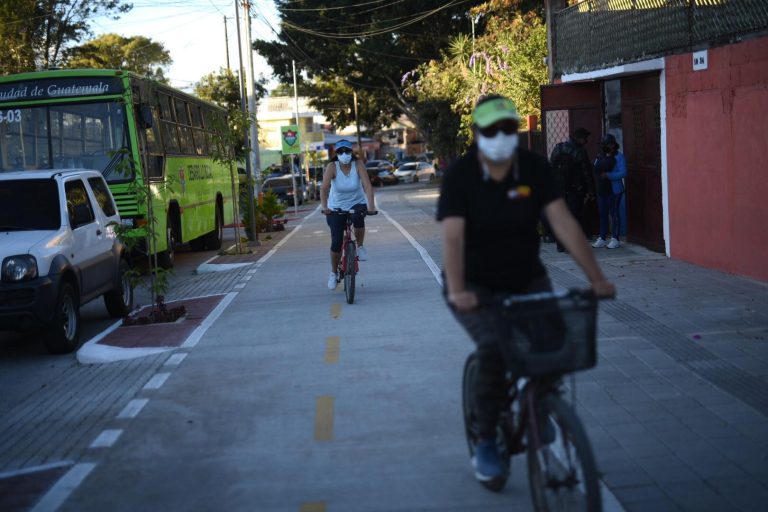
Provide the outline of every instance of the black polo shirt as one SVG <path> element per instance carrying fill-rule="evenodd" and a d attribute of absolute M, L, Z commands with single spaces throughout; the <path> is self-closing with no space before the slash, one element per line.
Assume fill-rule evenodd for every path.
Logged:
<path fill-rule="evenodd" d="M 510 171 L 502 182 L 486 179 L 478 159 L 476 150 L 472 149 L 448 168 L 444 174 L 437 211 L 437 221 L 450 217 L 463 217 L 465 221 L 465 281 L 498 292 L 521 293 L 535 279 L 546 275 L 545 269 L 539 258 L 539 241 L 538 224 L 542 210 L 546 205 L 561 196 L 555 185 L 549 164 L 544 157 L 526 150 L 518 148 L 518 174 Z"/>

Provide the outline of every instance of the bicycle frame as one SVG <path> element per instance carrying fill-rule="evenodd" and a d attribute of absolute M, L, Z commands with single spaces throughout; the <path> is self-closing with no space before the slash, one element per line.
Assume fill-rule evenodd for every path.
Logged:
<path fill-rule="evenodd" d="M 354 242 L 352 226 L 352 211 L 347 212 L 334 212 L 334 214 L 341 215 L 346 215 L 346 219 L 344 235 L 342 243 L 341 259 L 339 263 L 339 279 L 341 279 L 348 273 L 347 264 L 347 252 L 346 247 L 349 242 Z M 359 270 L 359 257 L 355 254 L 354 267 L 352 274 L 355 275 Z"/>

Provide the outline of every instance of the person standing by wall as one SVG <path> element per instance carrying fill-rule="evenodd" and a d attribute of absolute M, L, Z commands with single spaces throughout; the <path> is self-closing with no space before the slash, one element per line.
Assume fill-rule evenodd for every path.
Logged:
<path fill-rule="evenodd" d="M 593 166 L 585 148 L 590 132 L 584 128 L 577 128 L 567 141 L 557 144 L 553 150 L 550 159 L 555 179 L 558 184 L 570 211 L 579 224 L 583 231 L 586 231 L 584 212 L 586 203 L 594 194 Z M 565 247 L 557 240 L 557 250 L 563 253 Z"/>
<path fill-rule="evenodd" d="M 619 145 L 613 135 L 607 133 L 601 140 L 601 152 L 597 157 L 594 165 L 597 183 L 598 205 L 600 220 L 600 234 L 597 240 L 593 243 L 591 247 L 614 249 L 620 247 L 620 240 L 621 222 L 619 205 L 624 191 L 624 179 L 627 173 L 626 162 L 623 154 L 618 151 Z M 609 216 L 611 237 L 608 239 L 609 227 Z"/>

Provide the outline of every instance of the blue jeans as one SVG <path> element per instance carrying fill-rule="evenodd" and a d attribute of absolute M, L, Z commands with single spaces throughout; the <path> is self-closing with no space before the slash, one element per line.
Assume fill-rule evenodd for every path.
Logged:
<path fill-rule="evenodd" d="M 600 237 L 604 240 L 608 240 L 609 224 L 609 215 L 610 217 L 610 233 L 614 238 L 619 239 L 621 225 L 620 218 L 620 210 L 619 205 L 623 192 L 619 193 L 612 193 L 605 195 L 598 195 L 597 197 L 600 221 Z"/>

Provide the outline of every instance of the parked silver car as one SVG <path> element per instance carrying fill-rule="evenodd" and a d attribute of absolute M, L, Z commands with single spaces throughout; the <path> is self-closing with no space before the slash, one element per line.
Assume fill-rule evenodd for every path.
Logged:
<path fill-rule="evenodd" d="M 425 162 L 408 162 L 399 167 L 394 173 L 400 182 L 413 182 L 426 181 L 433 182 L 436 178 L 436 170 L 432 164 Z"/>

